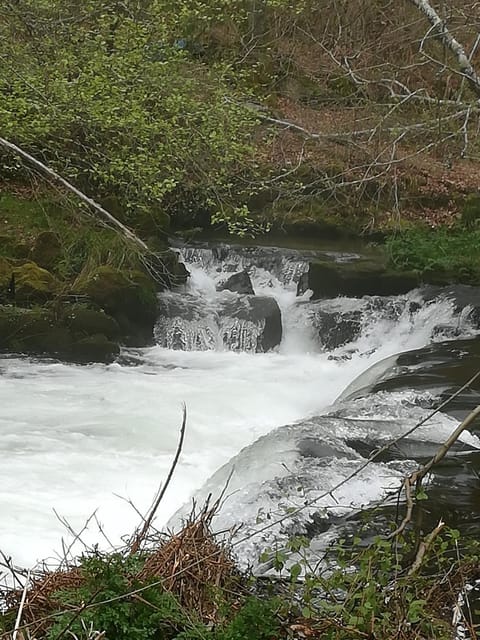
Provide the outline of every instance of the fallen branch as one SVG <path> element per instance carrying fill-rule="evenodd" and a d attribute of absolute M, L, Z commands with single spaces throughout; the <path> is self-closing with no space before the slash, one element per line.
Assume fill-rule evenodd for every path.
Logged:
<path fill-rule="evenodd" d="M 432 27 L 431 30 L 435 38 L 439 40 L 457 59 L 459 69 L 462 74 L 468 81 L 475 94 L 480 98 L 480 78 L 472 64 L 470 58 L 465 51 L 464 47 L 455 39 L 447 28 L 446 24 L 427 0 L 408 0 L 413 4 L 426 16 Z"/>
<path fill-rule="evenodd" d="M 106 220 L 119 230 L 124 237 L 138 246 L 142 251 L 149 252 L 149 249 L 145 242 L 142 240 L 132 231 L 94 200 L 86 195 L 59 174 L 39 160 L 8 140 L 0 137 L 0 145 L 9 151 L 19 156 L 48 176 L 65 187 L 98 213 Z"/>
<path fill-rule="evenodd" d="M 432 457 L 430 461 L 405 478 L 404 485 L 407 504 L 407 511 L 405 516 L 398 528 L 388 538 L 392 538 L 400 535 L 411 521 L 414 504 L 412 494 L 413 486 L 416 493 L 420 490 L 423 478 L 429 473 L 434 466 L 443 459 L 450 449 L 460 436 L 480 415 L 480 404 L 464 419 L 449 437 L 439 448 L 436 454 Z"/>

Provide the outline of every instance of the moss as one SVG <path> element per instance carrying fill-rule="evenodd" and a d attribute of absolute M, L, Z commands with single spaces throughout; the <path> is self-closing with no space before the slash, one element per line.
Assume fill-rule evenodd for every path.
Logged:
<path fill-rule="evenodd" d="M 5 292 L 9 285 L 13 271 L 12 265 L 9 261 L 4 258 L 0 257 L 0 297 Z"/>
<path fill-rule="evenodd" d="M 4 305 L 0 305 L 0 349 L 29 354 L 43 354 L 83 362 L 99 361 L 106 362 L 115 358 L 119 352 L 119 346 L 112 334 L 118 334 L 118 326 L 115 321 L 104 314 L 84 308 L 76 310 L 80 317 L 83 313 L 82 329 L 77 325 L 72 328 L 72 317 L 74 313 L 69 304 L 59 311 L 43 307 L 23 308 Z M 109 332 L 109 336 L 99 331 L 99 327 Z M 93 322 L 93 316 L 88 311 L 95 315 L 96 323 Z"/>
<path fill-rule="evenodd" d="M 474 229 L 480 227 L 480 194 L 470 194 L 466 199 L 461 211 L 461 221 L 464 226 L 468 229 Z"/>
<path fill-rule="evenodd" d="M 314 298 L 329 297 L 340 295 L 359 297 L 366 295 L 397 295 L 405 293 L 419 286 L 421 277 L 414 271 L 401 273 L 388 269 L 382 261 L 368 261 L 362 260 L 349 263 L 342 263 L 322 261 L 315 261 L 310 264 L 307 279 L 307 288 L 312 289 Z"/>
<path fill-rule="evenodd" d="M 77 285 L 77 291 L 86 295 L 114 318 L 126 317 L 129 321 L 144 324 L 151 324 L 155 321 L 157 310 L 157 300 L 154 282 L 140 271 L 123 271 L 105 265 L 98 268 L 85 280 Z"/>
<path fill-rule="evenodd" d="M 117 322 L 113 318 L 102 311 L 96 310 L 89 308 L 85 305 L 71 305 L 65 315 L 65 323 L 76 338 L 83 338 L 90 335 L 102 334 L 109 339 L 115 340 L 120 337 L 120 329 Z"/>
<path fill-rule="evenodd" d="M 36 238 L 30 255 L 32 260 L 40 266 L 47 269 L 54 267 L 62 255 L 62 248 L 57 234 L 50 231 L 43 231 Z"/>
<path fill-rule="evenodd" d="M 35 262 L 28 262 L 22 265 L 14 267 L 13 271 L 15 278 L 16 295 L 15 298 L 17 302 L 24 302 L 28 303 L 43 302 L 51 298 L 61 290 L 61 283 L 48 271 L 40 267 Z"/>
<path fill-rule="evenodd" d="M 120 350 L 118 344 L 109 340 L 104 334 L 96 334 L 84 338 L 75 342 L 71 348 L 71 355 L 74 360 L 84 363 L 91 362 L 110 362 L 118 355 Z"/>

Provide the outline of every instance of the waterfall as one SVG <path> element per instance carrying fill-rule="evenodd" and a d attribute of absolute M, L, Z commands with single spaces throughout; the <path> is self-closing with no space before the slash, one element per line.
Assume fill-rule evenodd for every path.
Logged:
<path fill-rule="evenodd" d="M 0 479 L 0 547 L 20 564 L 31 564 L 60 548 L 60 536 L 66 536 L 52 509 L 66 517 L 75 531 L 95 509 L 110 539 L 116 544 L 138 524 L 138 510 L 144 514 L 159 483 L 166 477 L 176 447 L 183 401 L 188 411 L 186 439 L 176 472 L 159 510 L 157 526 L 165 524 L 184 503 L 189 511 L 191 497 L 221 492 L 230 474 L 229 496 L 217 521 L 219 528 L 241 523 L 251 532 L 259 519 L 272 517 L 311 498 L 361 465 L 374 447 L 425 414 L 449 385 L 452 366 L 445 366 L 443 379 L 422 372 L 426 387 L 415 388 L 418 359 L 399 363 L 398 354 L 439 345 L 439 351 L 420 361 L 443 363 L 451 354 L 468 352 L 478 329 L 470 307 L 439 291 L 418 290 L 402 296 L 313 300 L 298 284 L 313 258 L 354 261 L 355 253 L 324 253 L 264 247 L 233 247 L 224 245 L 178 248 L 190 274 L 187 285 L 159 295 L 159 316 L 155 328 L 155 347 L 125 350 L 116 364 L 83 366 L 20 356 L 0 356 Z M 419 451 L 430 451 L 456 422 L 451 416 L 440 415 L 397 458 L 380 461 L 340 492 L 337 506 L 327 499 L 271 532 L 280 540 L 291 532 L 312 531 L 316 522 L 324 532 L 339 518 L 384 497 Z M 272 540 L 266 534 L 238 551 L 249 559 Z M 99 542 L 98 530 L 91 527 L 81 535 L 86 542 Z M 476 448 L 477 440 L 465 433 L 465 446 Z M 338 404 L 334 402 L 350 384 L 350 391 Z M 394 380 L 404 375 L 396 389 Z"/>

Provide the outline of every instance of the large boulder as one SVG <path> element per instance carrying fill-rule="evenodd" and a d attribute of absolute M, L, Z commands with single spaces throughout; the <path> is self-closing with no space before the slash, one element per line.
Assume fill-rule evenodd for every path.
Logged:
<path fill-rule="evenodd" d="M 397 272 L 390 270 L 380 262 L 370 262 L 366 260 L 361 260 L 350 262 L 334 262 L 319 260 L 310 263 L 308 272 L 302 280 L 302 288 L 313 290 L 313 298 L 329 298 L 341 295 L 352 297 L 362 297 L 366 295 L 398 295 L 403 294 L 419 286 L 420 282 L 419 274 L 412 272 Z"/>
<path fill-rule="evenodd" d="M 245 296 L 240 301 L 237 299 L 229 299 L 224 301 L 221 312 L 221 316 L 250 322 L 261 329 L 257 339 L 257 344 L 256 351 L 261 352 L 265 352 L 274 348 L 280 344 L 282 337 L 282 325 L 281 312 L 277 302 L 274 298 L 266 296 Z"/>
<path fill-rule="evenodd" d="M 153 327 L 157 316 L 157 300 L 156 289 L 154 281 L 140 271 L 124 271 L 108 266 L 101 266 L 77 285 L 76 292 L 86 296 L 117 321 L 124 336 L 129 344 L 143 344 L 152 338 Z"/>
<path fill-rule="evenodd" d="M 218 290 L 229 290 L 240 294 L 249 295 L 255 295 L 251 279 L 247 271 L 243 271 L 239 272 L 232 275 L 223 283 L 218 287 Z"/>
<path fill-rule="evenodd" d="M 111 340 L 118 340 L 120 336 L 120 328 L 116 320 L 102 311 L 89 308 L 84 305 L 72 305 L 66 311 L 63 321 L 75 338 L 82 339 L 93 335 L 95 336 L 102 335 Z"/>
<path fill-rule="evenodd" d="M 259 296 L 235 296 L 226 292 L 224 296 L 209 305 L 202 304 L 196 296 L 182 295 L 167 293 L 161 296 L 159 302 L 159 315 L 154 332 L 157 343 L 168 348 L 187 350 L 200 350 L 215 349 L 222 344 L 231 350 L 264 352 L 272 349 L 280 344 L 282 336 L 281 313 L 275 298 Z"/>
<path fill-rule="evenodd" d="M 53 356 L 81 362 L 110 362 L 119 354 L 119 346 L 115 339 L 118 335 L 118 326 L 113 319 L 100 312 L 66 304 L 63 308 L 57 304 L 54 309 L 49 306 L 26 308 L 0 304 L 0 350 L 29 354 Z"/>

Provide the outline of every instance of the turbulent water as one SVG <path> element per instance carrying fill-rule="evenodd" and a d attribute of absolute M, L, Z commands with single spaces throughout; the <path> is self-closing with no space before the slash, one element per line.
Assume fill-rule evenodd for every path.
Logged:
<path fill-rule="evenodd" d="M 240 557 L 251 558 L 273 538 L 316 529 L 323 533 L 337 518 L 379 500 L 413 463 L 408 451 L 368 467 L 333 496 L 323 495 L 363 464 L 373 448 L 406 430 L 424 416 L 442 389 L 378 390 L 367 396 L 355 392 L 378 381 L 392 366 L 392 355 L 451 339 L 470 338 L 478 333 L 469 307 L 459 308 L 449 296 L 418 291 L 399 297 L 309 301 L 310 291 L 297 296 L 297 285 L 312 256 L 284 249 L 185 248 L 182 255 L 191 274 L 187 287 L 161 295 L 155 347 L 126 351 L 115 364 L 82 366 L 22 357 L 0 358 L 0 548 L 20 564 L 32 564 L 39 559 L 63 554 L 61 539 L 71 540 L 71 534 L 59 518 L 65 519 L 73 531 L 79 532 L 92 512 L 96 514 L 80 537 L 85 543 L 118 544 L 122 535 L 130 535 L 168 470 L 178 441 L 183 402 L 188 410 L 186 440 L 176 472 L 160 509 L 156 525 L 177 521 L 189 508 L 189 498 L 220 494 L 228 482 L 227 497 L 215 524 L 221 529 L 244 523 L 237 542 L 270 519 L 311 503 L 299 513 L 238 546 Z M 411 449 L 428 454 L 458 423 L 442 413 L 414 434 Z M 220 289 L 229 275 L 242 271 L 249 272 L 255 296 Z M 464 440 L 468 453 L 479 445 L 477 438 L 466 433 Z M 356 255 L 330 253 L 329 260 L 354 260 Z M 281 343 L 265 352 L 279 337 L 277 320 L 281 318 Z M 188 505 L 174 517 L 182 503 Z"/>

